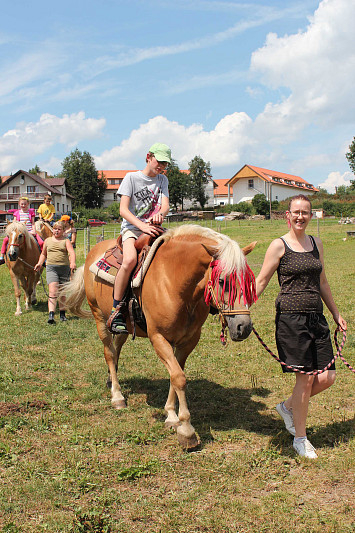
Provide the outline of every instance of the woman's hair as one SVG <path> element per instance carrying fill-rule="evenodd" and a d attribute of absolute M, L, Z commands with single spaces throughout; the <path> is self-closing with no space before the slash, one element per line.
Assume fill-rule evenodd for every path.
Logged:
<path fill-rule="evenodd" d="M 64 225 L 64 223 L 62 221 L 58 221 L 53 224 L 53 228 L 58 227 L 62 228 L 63 232 L 65 228 Z"/>
<path fill-rule="evenodd" d="M 307 196 L 303 194 L 300 194 L 292 197 L 291 198 L 288 205 L 288 210 L 292 209 L 291 208 L 291 205 L 293 201 L 300 200 L 307 201 L 310 205 L 310 211 L 312 210 L 312 206 L 311 202 Z"/>
<path fill-rule="evenodd" d="M 29 203 L 29 198 L 27 197 L 23 196 L 18 199 L 18 203 L 21 201 L 25 201 Z"/>

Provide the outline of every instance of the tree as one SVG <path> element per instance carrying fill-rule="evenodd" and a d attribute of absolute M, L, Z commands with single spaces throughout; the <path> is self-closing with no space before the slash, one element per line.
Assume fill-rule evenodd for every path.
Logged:
<path fill-rule="evenodd" d="M 352 142 L 349 146 L 349 152 L 346 153 L 346 157 L 349 163 L 350 168 L 355 175 L 355 137 L 354 137 Z"/>
<path fill-rule="evenodd" d="M 169 200 L 170 204 L 174 206 L 177 211 L 178 204 L 181 204 L 183 210 L 183 203 L 188 194 L 188 175 L 180 170 L 175 160 L 172 160 L 171 164 L 170 164 L 166 173 L 169 183 Z"/>
<path fill-rule="evenodd" d="M 37 163 L 34 167 L 28 171 L 31 174 L 38 175 L 41 170 Z"/>
<path fill-rule="evenodd" d="M 269 214 L 270 210 L 270 206 L 264 194 L 258 194 L 254 196 L 252 200 L 252 204 L 255 209 L 257 214 L 264 215 L 265 215 Z"/>
<path fill-rule="evenodd" d="M 195 156 L 189 163 L 188 190 L 188 196 L 191 200 L 195 200 L 200 203 L 202 209 L 203 209 L 209 198 L 206 193 L 206 185 L 212 177 L 211 173 L 210 162 L 206 162 L 199 156 Z"/>
<path fill-rule="evenodd" d="M 83 206 L 87 208 L 96 208 L 101 207 L 107 185 L 106 180 L 102 172 L 99 177 L 93 158 L 89 152 L 84 151 L 83 153 L 76 148 L 70 155 L 66 157 L 62 163 L 62 171 L 59 176 L 66 178 L 66 185 L 68 192 L 74 196 L 74 208 L 77 206 Z"/>

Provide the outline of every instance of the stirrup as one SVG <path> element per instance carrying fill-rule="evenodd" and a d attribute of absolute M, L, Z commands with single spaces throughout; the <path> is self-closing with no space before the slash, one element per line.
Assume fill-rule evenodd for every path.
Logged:
<path fill-rule="evenodd" d="M 106 324 L 110 332 L 114 334 L 128 334 L 128 331 L 126 325 L 125 313 L 127 309 L 126 302 L 120 302 L 120 303 L 113 312 L 112 312 L 107 321 Z M 117 327 L 121 325 L 123 327 Z"/>

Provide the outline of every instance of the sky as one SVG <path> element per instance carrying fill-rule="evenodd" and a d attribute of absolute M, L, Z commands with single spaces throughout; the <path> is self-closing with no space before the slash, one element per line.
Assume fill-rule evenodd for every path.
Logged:
<path fill-rule="evenodd" d="M 193 0 L 119 0 L 31 1 L 13 0 L 2 4 L 0 26 L 0 176 L 38 166 L 52 175 L 62 170 L 62 162 L 75 148 L 92 154 L 97 170 L 143 169 L 148 148 L 155 142 L 164 142 L 171 147 L 173 157 L 181 169 L 187 169 L 190 160 L 197 155 L 210 162 L 213 179 L 231 178 L 243 165 L 249 164 L 300 176 L 314 185 L 334 192 L 335 185 L 348 185 L 353 178 L 345 154 L 355 135 L 355 55 L 354 38 L 355 0 L 257 0 L 253 1 Z"/>

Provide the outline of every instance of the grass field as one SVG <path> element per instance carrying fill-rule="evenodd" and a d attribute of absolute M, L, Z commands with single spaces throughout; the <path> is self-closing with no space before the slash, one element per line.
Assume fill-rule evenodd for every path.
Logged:
<path fill-rule="evenodd" d="M 0 267 L 0 313 L 1 335 L 0 384 L 0 532 L 96 532 L 228 533 L 273 532 L 354 532 L 354 470 L 355 449 L 354 426 L 354 375 L 341 362 L 337 363 L 337 381 L 331 389 L 311 400 L 308 435 L 320 457 L 313 463 L 295 456 L 291 439 L 273 408 L 290 393 L 295 376 L 282 374 L 278 365 L 252 335 L 242 343 L 229 343 L 224 349 L 219 342 L 219 323 L 211 318 L 206 321 L 200 343 L 187 361 L 188 390 L 187 395 L 193 423 L 201 440 L 200 451 L 187 453 L 180 448 L 174 433 L 164 428 L 164 405 L 168 389 L 167 373 L 146 339 L 126 342 L 119 365 L 120 382 L 128 404 L 127 410 L 116 411 L 111 408 L 109 391 L 105 386 L 107 372 L 102 349 L 93 321 L 71 318 L 66 324 L 47 325 L 47 299 L 39 286 L 39 303 L 32 311 L 15 318 L 15 300 L 7 269 Z M 327 275 L 336 301 L 350 327 L 343 355 L 355 368 L 354 315 L 355 239 L 343 240 L 347 230 L 333 221 L 320 222 L 320 234 L 325 246 Z M 221 229 L 244 246 L 254 239 L 259 243 L 248 260 L 255 273 L 259 272 L 266 248 L 273 238 L 287 232 L 283 221 L 253 223 L 244 221 L 221 225 Z M 253 322 L 257 330 L 274 350 L 274 302 L 277 292 L 277 281 L 275 276 L 260 300 L 252 309 Z M 83 263 L 82 234 L 79 234 L 78 263 Z M 317 235 L 317 222 L 311 222 L 310 232 Z"/>

